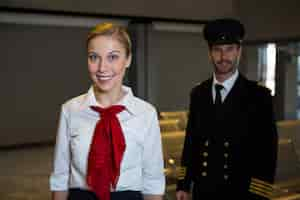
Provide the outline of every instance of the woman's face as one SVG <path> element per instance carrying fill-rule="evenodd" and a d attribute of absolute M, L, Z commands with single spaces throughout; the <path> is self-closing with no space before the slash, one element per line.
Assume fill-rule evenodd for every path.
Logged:
<path fill-rule="evenodd" d="M 131 60 L 131 55 L 127 56 L 124 46 L 117 39 L 112 36 L 96 36 L 95 38 L 91 39 L 88 45 L 88 69 L 90 77 L 94 84 L 98 92 L 103 93 L 108 93 L 116 91 L 116 92 L 120 91 L 125 73 L 126 69 L 130 64 Z"/>

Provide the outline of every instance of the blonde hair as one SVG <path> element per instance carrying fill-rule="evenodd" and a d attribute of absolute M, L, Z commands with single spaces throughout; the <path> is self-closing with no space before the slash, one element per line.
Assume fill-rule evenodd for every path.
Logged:
<path fill-rule="evenodd" d="M 96 25 L 88 34 L 87 41 L 86 43 L 88 47 L 90 41 L 94 38 L 98 36 L 110 36 L 116 38 L 124 47 L 126 51 L 126 55 L 127 57 L 132 54 L 131 53 L 132 44 L 128 33 L 125 27 L 121 25 L 112 23 L 110 23 L 104 22 L 106 23 L 101 23 Z"/>

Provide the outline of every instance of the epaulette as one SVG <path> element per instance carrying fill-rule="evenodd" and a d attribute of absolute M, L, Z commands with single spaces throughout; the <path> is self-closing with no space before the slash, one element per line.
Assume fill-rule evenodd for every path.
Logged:
<path fill-rule="evenodd" d="M 194 84 L 192 88 L 196 88 L 200 86 L 203 82 L 198 82 Z"/>
<path fill-rule="evenodd" d="M 201 84 L 203 82 L 199 81 L 201 82 L 197 82 L 194 86 L 197 86 Z"/>
<path fill-rule="evenodd" d="M 272 92 L 272 90 L 266 86 L 266 85 L 261 82 L 257 82 L 257 86 L 260 88 L 261 88 L 265 91 L 266 91 L 270 93 Z"/>
<path fill-rule="evenodd" d="M 256 81 L 256 84 L 261 87 L 266 88 L 267 88 L 264 83 L 263 83 L 260 81 Z"/>
<path fill-rule="evenodd" d="M 251 85 L 255 88 L 259 88 L 263 90 L 266 90 L 271 91 L 263 82 L 259 81 L 249 80 L 250 85 Z"/>

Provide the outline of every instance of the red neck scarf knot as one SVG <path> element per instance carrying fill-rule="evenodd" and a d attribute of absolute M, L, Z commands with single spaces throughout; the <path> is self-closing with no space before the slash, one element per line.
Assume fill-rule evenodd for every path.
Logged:
<path fill-rule="evenodd" d="M 118 179 L 120 174 L 120 168 L 121 162 L 126 146 L 124 136 L 121 127 L 120 123 L 116 115 L 121 112 L 126 108 L 121 105 L 115 105 L 107 108 L 102 108 L 95 106 L 91 106 L 91 110 L 92 109 L 100 114 L 101 119 L 97 123 L 95 128 L 93 137 L 88 158 L 87 175 L 87 183 L 91 190 L 94 191 L 100 200 L 110 200 L 110 194 L 111 188 L 115 189 L 117 184 Z"/>

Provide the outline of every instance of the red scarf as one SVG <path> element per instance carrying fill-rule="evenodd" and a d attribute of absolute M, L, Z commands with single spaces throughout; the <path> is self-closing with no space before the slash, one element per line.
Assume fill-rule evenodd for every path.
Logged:
<path fill-rule="evenodd" d="M 120 165 L 126 146 L 125 141 L 121 127 L 118 118 L 115 116 L 126 108 L 120 105 L 116 105 L 105 109 L 95 106 L 91 106 L 92 109 L 100 114 L 101 118 L 97 123 L 95 128 L 88 159 L 87 178 L 87 183 L 93 192 L 94 191 L 100 200 L 110 200 L 110 194 L 111 188 L 115 189 L 117 184 L 118 179 L 120 174 Z"/>

